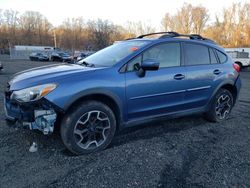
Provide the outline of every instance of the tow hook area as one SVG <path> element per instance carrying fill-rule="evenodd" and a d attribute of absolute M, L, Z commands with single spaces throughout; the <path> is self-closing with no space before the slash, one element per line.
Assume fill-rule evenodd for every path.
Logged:
<path fill-rule="evenodd" d="M 23 122 L 23 126 L 28 126 L 31 130 L 35 130 L 36 129 L 42 131 L 44 135 L 49 135 L 47 134 L 53 133 L 54 129 L 54 124 L 56 120 L 57 115 L 54 110 L 34 110 L 34 115 L 35 121 L 33 122 Z"/>

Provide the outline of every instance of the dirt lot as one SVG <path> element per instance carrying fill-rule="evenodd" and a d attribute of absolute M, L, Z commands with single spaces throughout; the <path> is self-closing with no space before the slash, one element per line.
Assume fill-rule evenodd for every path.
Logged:
<path fill-rule="evenodd" d="M 15 73 L 22 70 L 46 64 L 46 63 L 3 60 L 5 70 L 0 73 L 0 115 L 1 119 L 0 126 L 0 188 L 21 187 L 210 187 L 212 188 L 217 187 L 221 188 L 226 187 L 250 187 L 250 69 L 244 70 L 241 75 L 243 86 L 239 100 L 232 113 L 230 119 L 222 123 L 209 123 L 200 117 L 196 116 L 188 117 L 145 125 L 140 127 L 130 129 L 118 134 L 110 147 L 104 151 L 95 154 L 77 157 L 72 155 L 64 148 L 59 135 L 45 136 L 40 133 L 34 132 L 16 127 L 8 127 L 4 121 L 3 102 L 3 93 L 6 81 Z M 38 152 L 32 153 L 28 152 L 29 147 L 33 141 L 38 142 Z"/>

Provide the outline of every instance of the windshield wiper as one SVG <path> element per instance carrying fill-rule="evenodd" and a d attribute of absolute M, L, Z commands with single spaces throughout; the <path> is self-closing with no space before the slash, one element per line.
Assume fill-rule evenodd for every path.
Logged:
<path fill-rule="evenodd" d="M 87 62 L 85 61 L 83 61 L 83 63 L 82 61 L 80 65 L 85 65 L 87 67 L 95 67 L 95 65 Z"/>

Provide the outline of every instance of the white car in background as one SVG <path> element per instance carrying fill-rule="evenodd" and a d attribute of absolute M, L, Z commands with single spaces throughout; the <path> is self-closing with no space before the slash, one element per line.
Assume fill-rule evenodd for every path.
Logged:
<path fill-rule="evenodd" d="M 234 62 L 240 66 L 240 68 L 242 68 L 250 66 L 250 63 L 249 52 L 241 51 L 226 51 L 232 58 Z"/>

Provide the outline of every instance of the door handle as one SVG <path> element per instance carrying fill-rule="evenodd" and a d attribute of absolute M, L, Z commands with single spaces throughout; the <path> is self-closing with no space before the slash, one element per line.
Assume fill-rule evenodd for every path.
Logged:
<path fill-rule="evenodd" d="M 176 74 L 174 77 L 174 79 L 179 80 L 181 80 L 185 78 L 186 77 L 182 74 Z"/>
<path fill-rule="evenodd" d="M 221 73 L 222 72 L 218 69 L 217 69 L 212 72 L 216 75 L 217 75 Z"/>

